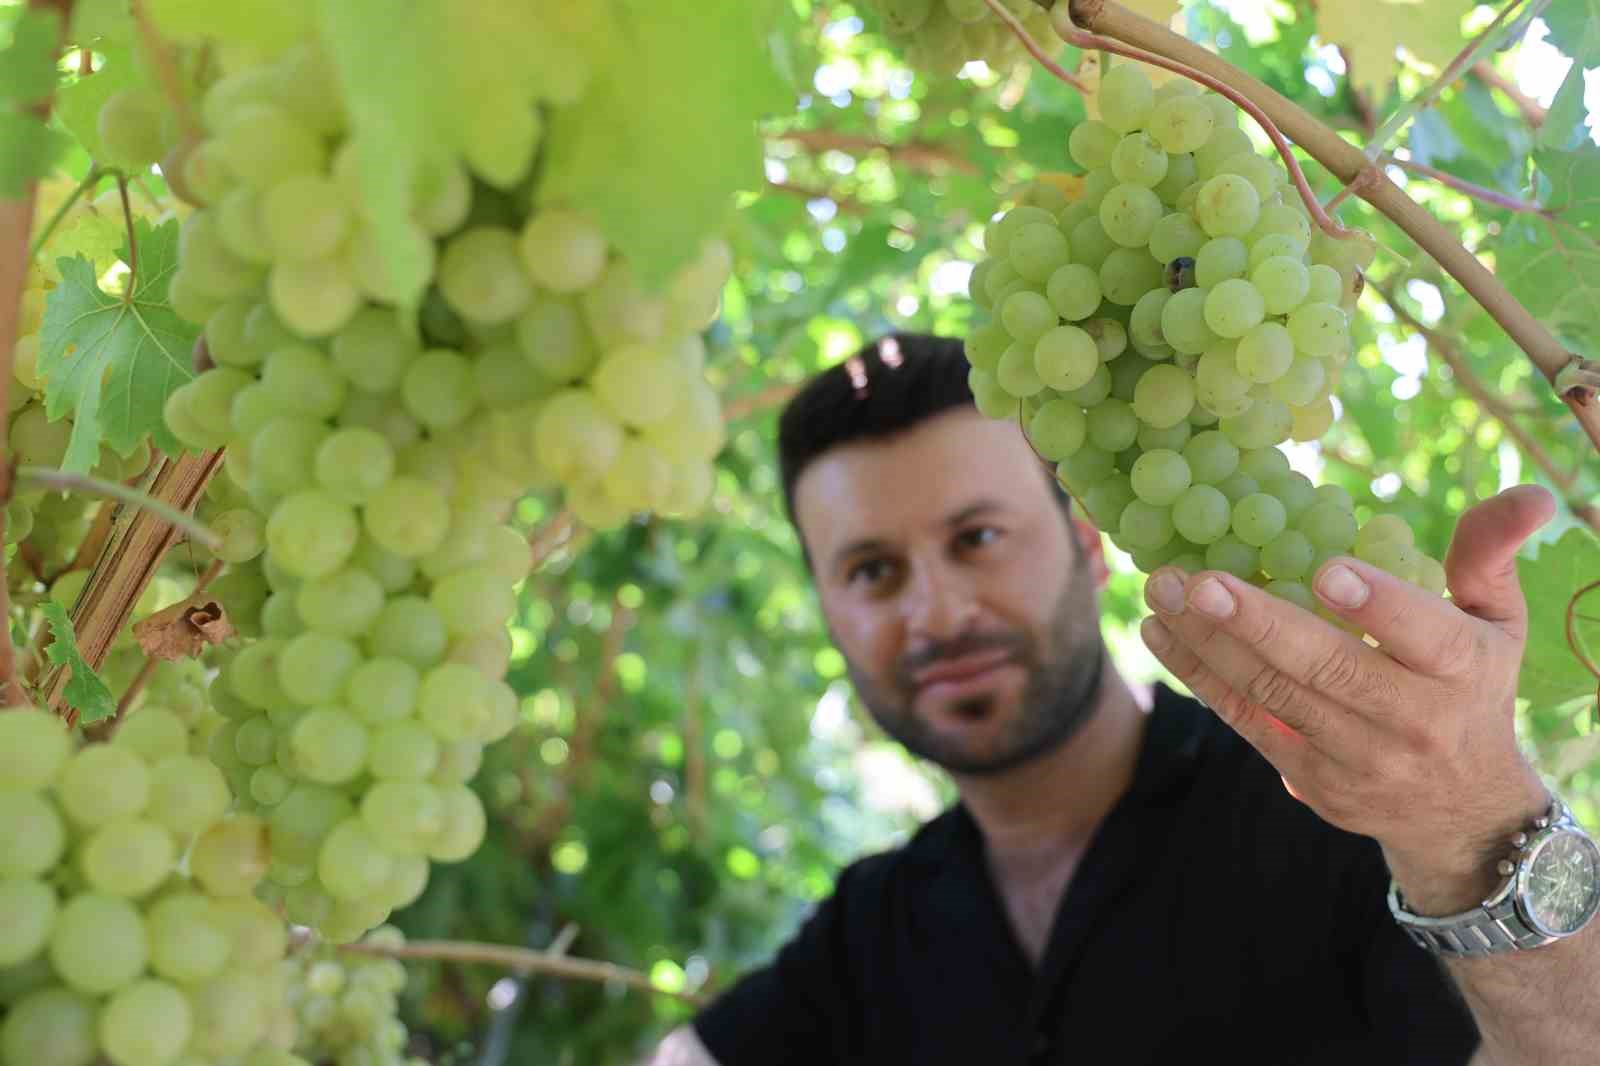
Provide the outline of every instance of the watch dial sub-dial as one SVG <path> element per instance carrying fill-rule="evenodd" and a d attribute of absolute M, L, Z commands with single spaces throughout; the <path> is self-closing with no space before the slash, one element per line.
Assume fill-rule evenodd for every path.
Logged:
<path fill-rule="evenodd" d="M 1540 932 L 1549 935 L 1565 935 L 1579 930 L 1600 908 L 1600 849 L 1586 837 L 1571 832 L 1557 832 L 1538 844 L 1524 875 L 1522 899 L 1530 917 Z"/>

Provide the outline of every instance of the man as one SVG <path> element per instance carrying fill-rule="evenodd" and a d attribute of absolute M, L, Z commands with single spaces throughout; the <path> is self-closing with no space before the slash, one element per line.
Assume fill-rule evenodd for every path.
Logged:
<path fill-rule="evenodd" d="M 812 381 L 785 410 L 779 433 L 784 488 L 828 624 L 863 704 L 886 733 L 951 774 L 961 800 L 899 849 L 857 861 L 771 965 L 743 979 L 658 1049 L 656 1066 L 815 1064 L 1212 1063 L 1446 1066 L 1593 1063 L 1600 1054 L 1600 954 L 1593 928 L 1545 946 L 1441 963 L 1402 930 L 1387 900 L 1392 872 L 1403 908 L 1429 918 L 1466 912 L 1494 891 L 1510 837 L 1546 811 L 1550 797 L 1516 746 L 1511 719 L 1525 614 L 1512 560 L 1520 543 L 1552 513 L 1542 489 L 1513 489 L 1463 515 L 1446 564 L 1453 604 L 1346 558 L 1326 563 L 1315 586 L 1324 603 L 1382 641 L 1383 651 L 1229 576 L 1161 570 L 1147 583 L 1146 643 L 1206 704 L 1158 686 L 1148 711 L 1109 661 L 1099 634 L 1098 593 L 1107 576 L 1096 530 L 1071 515 L 1062 491 L 1013 425 L 984 419 L 973 406 L 959 341 L 905 335 L 886 338 Z"/>

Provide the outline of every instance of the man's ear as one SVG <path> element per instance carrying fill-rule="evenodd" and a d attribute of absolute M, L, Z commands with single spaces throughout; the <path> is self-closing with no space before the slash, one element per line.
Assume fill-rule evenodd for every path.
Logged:
<path fill-rule="evenodd" d="M 1070 518 L 1077 545 L 1077 549 L 1084 557 L 1085 565 L 1092 577 L 1096 590 L 1103 590 L 1109 580 L 1109 569 L 1104 552 L 1101 531 L 1087 517 L 1074 513 Z"/>

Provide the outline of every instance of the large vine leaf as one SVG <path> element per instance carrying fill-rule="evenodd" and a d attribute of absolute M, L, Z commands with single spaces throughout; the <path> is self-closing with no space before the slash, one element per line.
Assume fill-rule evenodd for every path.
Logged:
<path fill-rule="evenodd" d="M 726 221 L 735 191 L 762 185 L 763 146 L 755 124 L 763 114 L 787 108 L 791 102 L 766 46 L 775 10 L 771 3 L 746 0 L 703 0 L 692 5 L 612 2 L 618 13 L 616 31 L 597 61 L 587 91 L 575 106 L 555 109 L 543 149 L 549 166 L 542 176 L 540 196 L 549 201 L 564 201 L 591 213 L 647 285 L 657 283 L 698 252 L 701 242 Z"/>
<path fill-rule="evenodd" d="M 180 446 L 163 421 L 162 412 L 168 395 L 193 377 L 190 353 L 199 329 L 180 318 L 167 300 L 169 282 L 177 264 L 178 222 L 170 220 L 157 228 L 142 220 L 136 222 L 138 267 L 129 301 L 100 289 L 92 263 L 81 257 L 58 260 L 63 281 L 48 296 L 41 334 L 39 369 L 45 380 L 46 413 L 54 420 L 69 414 L 75 419 L 63 468 L 84 473 L 95 465 L 102 442 L 125 456 L 147 435 L 164 451 L 176 452 Z"/>
<path fill-rule="evenodd" d="M 1460 0 L 1323 0 L 1317 6 L 1318 35 L 1325 41 L 1341 46 L 1349 62 L 1349 76 L 1354 86 L 1375 98 L 1380 97 L 1394 76 L 1397 67 L 1396 50 L 1401 46 L 1419 59 L 1436 67 L 1443 67 L 1465 43 L 1460 31 L 1461 17 L 1473 5 Z"/>
<path fill-rule="evenodd" d="M 1519 682 L 1519 695 L 1530 700 L 1537 707 L 1564 703 L 1596 692 L 1597 680 L 1569 649 L 1566 633 L 1566 612 L 1572 596 L 1580 588 L 1600 578 L 1600 538 L 1582 528 L 1575 526 L 1554 543 L 1545 543 L 1533 558 L 1518 557 L 1518 574 L 1529 612 L 1527 640 Z M 1577 635 L 1592 656 L 1600 658 L 1600 622 L 1578 620 Z"/>
<path fill-rule="evenodd" d="M 1595 307 L 1600 305 L 1600 162 L 1600 150 L 1591 145 L 1578 150 L 1547 150 L 1534 152 L 1541 203 L 1553 212 L 1553 218 L 1523 213 L 1506 226 L 1496 250 L 1496 273 L 1515 296 L 1567 345 L 1592 352 L 1600 338 L 1600 323 L 1595 316 Z"/>

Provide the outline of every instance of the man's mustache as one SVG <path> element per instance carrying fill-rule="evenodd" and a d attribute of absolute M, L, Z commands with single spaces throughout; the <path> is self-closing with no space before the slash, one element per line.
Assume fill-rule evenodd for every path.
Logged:
<path fill-rule="evenodd" d="M 1026 661 L 1030 652 L 1030 643 L 1024 636 L 1008 633 L 966 635 L 953 641 L 930 644 L 904 657 L 897 668 L 898 680 L 907 687 L 915 687 L 915 675 L 944 660 L 952 660 L 969 655 L 998 650 L 1009 651 L 1014 658 Z"/>

